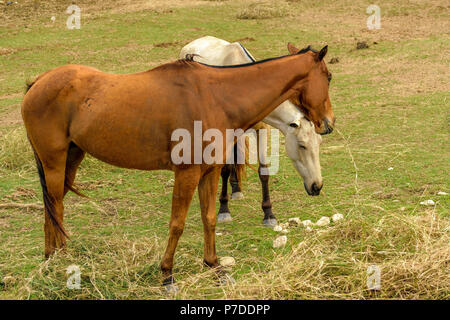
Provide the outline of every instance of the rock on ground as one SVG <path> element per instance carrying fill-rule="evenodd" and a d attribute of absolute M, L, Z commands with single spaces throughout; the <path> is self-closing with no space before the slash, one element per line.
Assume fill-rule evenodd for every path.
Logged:
<path fill-rule="evenodd" d="M 298 226 L 302 223 L 301 222 L 300 218 L 296 217 L 292 218 L 288 218 L 290 219 L 288 221 L 290 226 Z"/>
<path fill-rule="evenodd" d="M 317 226 L 325 226 L 330 224 L 330 218 L 328 217 L 321 217 L 316 223 Z"/>
<path fill-rule="evenodd" d="M 432 206 L 436 205 L 434 204 L 436 203 L 432 200 L 428 200 L 420 202 L 421 205 Z"/>
<path fill-rule="evenodd" d="M 235 259 L 232 257 L 222 257 L 219 262 L 220 264 L 221 265 L 225 267 L 229 267 L 235 265 Z"/>
<path fill-rule="evenodd" d="M 280 248 L 285 246 L 287 242 L 287 236 L 283 235 L 276 238 L 273 242 L 273 248 Z"/>
<path fill-rule="evenodd" d="M 307 227 L 313 225 L 312 221 L 310 220 L 305 220 L 303 221 L 302 222 L 303 226 Z"/>
<path fill-rule="evenodd" d="M 336 222 L 343 219 L 345 217 L 342 214 L 338 213 L 334 214 L 332 217 L 332 221 L 335 222 Z"/>
<path fill-rule="evenodd" d="M 274 226 L 273 230 L 276 232 L 280 232 L 284 229 L 279 225 L 275 225 L 277 226 Z"/>

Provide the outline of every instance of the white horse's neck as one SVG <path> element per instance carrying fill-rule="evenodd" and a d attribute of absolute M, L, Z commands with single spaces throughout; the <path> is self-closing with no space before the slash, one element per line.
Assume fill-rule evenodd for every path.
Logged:
<path fill-rule="evenodd" d="M 295 123 L 299 124 L 300 120 L 304 117 L 303 113 L 296 108 L 293 104 L 286 101 L 284 102 L 265 118 L 262 121 L 282 131 L 285 136 L 289 128 L 291 123 Z"/>

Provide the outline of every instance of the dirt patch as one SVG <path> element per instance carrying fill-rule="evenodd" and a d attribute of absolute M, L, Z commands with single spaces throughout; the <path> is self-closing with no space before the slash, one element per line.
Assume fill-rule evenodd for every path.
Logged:
<path fill-rule="evenodd" d="M 249 42 L 256 41 L 256 39 L 252 37 L 244 37 L 246 38 L 242 38 L 232 41 L 235 42 L 243 42 L 247 41 Z"/>
<path fill-rule="evenodd" d="M 330 64 L 334 64 L 339 63 L 339 58 L 337 57 L 333 57 L 329 62 Z"/>
<path fill-rule="evenodd" d="M 267 19 L 284 17 L 289 15 L 288 6 L 279 2 L 270 2 L 264 3 L 256 2 L 258 3 L 253 3 L 244 8 L 237 13 L 236 18 L 244 20 L 252 20 Z"/>
<path fill-rule="evenodd" d="M 0 48 L 0 56 L 13 54 L 13 53 L 17 52 L 17 50 L 12 48 Z"/>
<path fill-rule="evenodd" d="M 20 124 L 23 122 L 21 114 L 19 105 L 14 105 L 6 107 L 1 109 L 14 109 L 10 111 L 8 111 L 0 116 L 0 125 L 1 127 L 6 126 Z"/>
<path fill-rule="evenodd" d="M 179 43 L 177 42 L 164 42 L 162 43 L 154 44 L 154 47 L 163 48 L 174 47 L 179 45 Z"/>
<path fill-rule="evenodd" d="M 7 99 L 17 98 L 22 96 L 24 94 L 19 92 L 17 93 L 9 94 L 1 96 L 0 95 L 0 100 Z"/>
<path fill-rule="evenodd" d="M 19 186 L 16 189 L 13 193 L 5 196 L 4 199 L 15 202 L 20 202 L 24 200 L 34 199 L 38 196 L 35 190 L 28 188 Z"/>
<path fill-rule="evenodd" d="M 358 50 L 365 49 L 369 48 L 369 44 L 368 46 L 367 42 L 363 41 L 361 42 L 357 42 L 356 49 Z"/>
<path fill-rule="evenodd" d="M 23 0 L 17 3 L 13 3 L 12 5 L 0 4 L 0 15 L 2 18 L 0 21 L 0 26 L 4 26 L 17 27 L 18 25 L 27 26 L 31 24 L 35 21 L 40 20 L 44 17 L 48 17 L 48 24 L 52 23 L 50 19 L 53 16 L 64 19 L 68 16 L 65 12 L 68 6 L 75 4 L 80 7 L 84 18 L 91 18 L 108 12 L 113 13 L 122 13 L 137 12 L 145 10 L 153 10 L 159 14 L 172 13 L 174 8 L 186 7 L 202 5 L 208 5 L 208 1 L 182 0 L 123 0 L 113 1 L 99 0 L 95 1 L 83 0 L 78 0 L 75 2 L 71 0 L 49 0 L 45 1 L 31 0 Z M 30 30 L 23 30 L 24 33 Z"/>

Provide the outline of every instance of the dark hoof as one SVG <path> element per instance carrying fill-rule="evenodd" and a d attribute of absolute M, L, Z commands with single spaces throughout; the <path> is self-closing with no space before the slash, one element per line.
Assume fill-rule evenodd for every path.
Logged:
<path fill-rule="evenodd" d="M 223 213 L 219 213 L 217 217 L 217 222 L 221 223 L 224 222 L 231 222 L 232 220 L 231 214 L 229 212 L 225 212 Z"/>
<path fill-rule="evenodd" d="M 172 275 L 163 281 L 163 286 L 167 294 L 173 295 L 177 293 L 178 292 L 178 288 Z"/>
<path fill-rule="evenodd" d="M 244 198 L 244 196 L 242 192 L 235 192 L 231 194 L 231 200 L 239 200 Z"/>
<path fill-rule="evenodd" d="M 228 273 L 223 271 L 219 273 L 218 278 L 218 284 L 221 286 L 233 285 L 236 283 L 235 279 Z"/>
<path fill-rule="evenodd" d="M 276 226 L 277 224 L 277 220 L 274 218 L 268 218 L 270 219 L 265 219 L 263 220 L 263 224 L 265 227 L 269 227 L 272 228 Z"/>

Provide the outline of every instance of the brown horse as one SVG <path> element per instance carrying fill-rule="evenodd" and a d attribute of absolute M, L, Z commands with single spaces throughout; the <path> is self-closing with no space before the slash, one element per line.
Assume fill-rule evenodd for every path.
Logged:
<path fill-rule="evenodd" d="M 177 143 L 170 139 L 175 129 L 184 128 L 194 137 L 194 120 L 202 121 L 203 131 L 215 127 L 225 136 L 226 129 L 242 128 L 244 131 L 263 119 L 283 101 L 290 99 L 306 112 L 320 134 L 329 132 L 334 120 L 328 93 L 328 82 L 330 75 L 323 60 L 327 50 L 325 46 L 319 53 L 304 49 L 297 54 L 239 66 L 215 67 L 184 60 L 166 64 L 145 72 L 133 74 L 108 74 L 87 66 L 71 65 L 59 67 L 40 75 L 29 87 L 22 104 L 22 115 L 29 139 L 34 151 L 43 191 L 45 210 L 45 256 L 52 254 L 56 249 L 64 247 L 67 234 L 63 226 L 63 197 L 69 190 L 77 191 L 72 187 L 76 172 L 86 152 L 103 161 L 119 167 L 146 170 L 173 170 L 175 175 L 168 244 L 161 265 L 166 285 L 173 282 L 172 271 L 174 254 L 179 239 L 183 231 L 189 206 L 196 188 L 198 187 L 204 233 L 204 262 L 211 267 L 219 267 L 215 246 L 216 217 L 215 204 L 221 163 L 210 164 L 174 163 L 171 156 L 172 150 Z M 229 157 L 224 146 L 223 161 Z"/>

